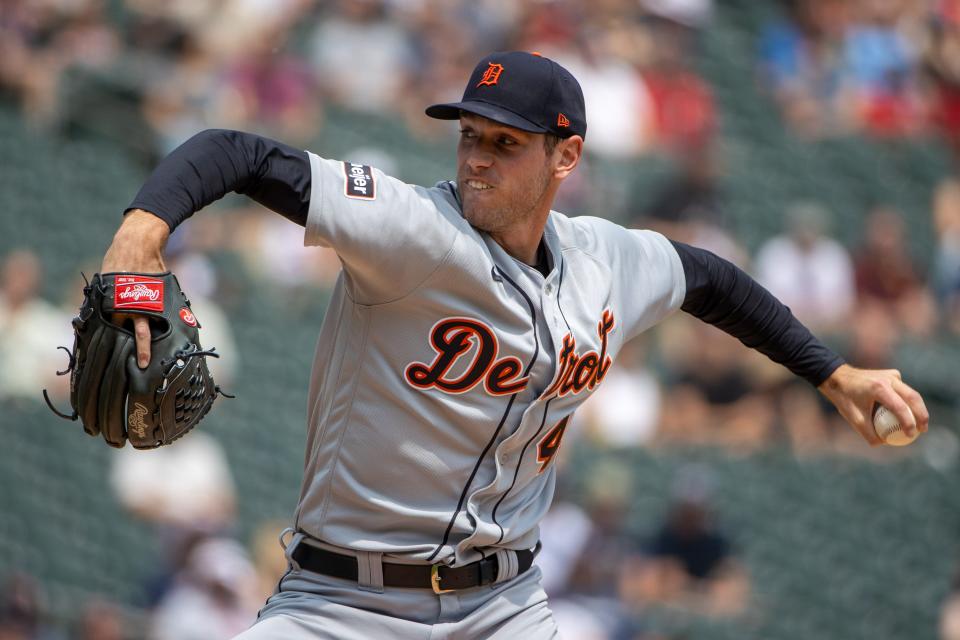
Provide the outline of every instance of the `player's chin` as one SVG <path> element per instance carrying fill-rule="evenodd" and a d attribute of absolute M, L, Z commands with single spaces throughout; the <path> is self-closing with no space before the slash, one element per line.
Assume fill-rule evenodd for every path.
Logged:
<path fill-rule="evenodd" d="M 498 223 L 499 219 L 497 215 L 491 213 L 491 209 L 478 206 L 474 206 L 465 199 L 463 210 L 465 219 L 474 227 L 483 231 L 490 232 L 494 232 L 498 230 L 500 225 Z"/>
<path fill-rule="evenodd" d="M 488 216 L 493 202 L 488 196 L 486 192 L 480 192 L 471 190 L 461 195 L 462 205 L 464 215 L 468 220 L 481 219 Z"/>

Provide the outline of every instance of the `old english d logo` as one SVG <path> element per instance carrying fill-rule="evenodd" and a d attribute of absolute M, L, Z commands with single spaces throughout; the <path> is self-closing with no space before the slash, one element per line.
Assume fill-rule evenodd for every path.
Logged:
<path fill-rule="evenodd" d="M 477 87 L 484 85 L 492 86 L 497 84 L 501 75 L 505 69 L 500 63 L 489 62 L 488 67 L 484 72 L 480 81 L 478 82 Z"/>

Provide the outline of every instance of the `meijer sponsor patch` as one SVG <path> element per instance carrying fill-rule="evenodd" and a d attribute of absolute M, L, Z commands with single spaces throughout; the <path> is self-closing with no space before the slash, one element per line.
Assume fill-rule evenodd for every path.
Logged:
<path fill-rule="evenodd" d="M 376 195 L 375 183 L 372 168 L 368 166 L 345 161 L 344 163 L 345 181 L 345 195 L 351 198 L 371 200 L 375 199 Z"/>

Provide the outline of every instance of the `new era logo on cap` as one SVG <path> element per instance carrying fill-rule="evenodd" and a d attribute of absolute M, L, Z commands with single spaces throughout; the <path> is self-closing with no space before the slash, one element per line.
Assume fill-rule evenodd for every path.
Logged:
<path fill-rule="evenodd" d="M 586 126 L 584 99 L 580 85 L 570 72 L 557 63 L 539 54 L 523 52 L 493 53 L 480 61 L 472 73 L 460 102 L 433 105 L 426 109 L 426 115 L 440 119 L 457 120 L 462 112 L 472 113 L 519 129 L 536 133 L 548 133 L 564 138 L 574 135 L 585 136 Z"/>

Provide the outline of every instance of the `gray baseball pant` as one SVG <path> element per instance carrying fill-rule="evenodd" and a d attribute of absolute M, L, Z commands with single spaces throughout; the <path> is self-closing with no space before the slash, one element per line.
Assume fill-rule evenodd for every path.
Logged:
<path fill-rule="evenodd" d="M 561 637 L 547 604 L 547 597 L 540 584 L 540 569 L 535 565 L 522 575 L 506 581 L 486 586 L 437 594 L 428 589 L 391 588 L 382 586 L 382 574 L 374 565 L 381 560 L 381 554 L 358 552 L 356 556 L 364 584 L 302 570 L 290 559 L 290 569 L 260 612 L 258 621 L 234 640 L 516 640 L 553 640 Z M 303 542 L 296 538 L 287 549 L 287 558 L 296 544 Z"/>

